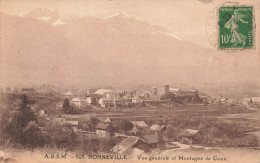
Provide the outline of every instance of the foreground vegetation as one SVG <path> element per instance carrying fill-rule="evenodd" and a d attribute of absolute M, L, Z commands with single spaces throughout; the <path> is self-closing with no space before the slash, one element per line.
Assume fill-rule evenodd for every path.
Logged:
<path fill-rule="evenodd" d="M 181 105 L 177 107 L 169 106 L 161 106 L 123 109 L 119 110 L 116 109 L 107 111 L 95 109 L 91 106 L 91 112 L 88 107 L 84 113 L 111 113 L 130 116 L 127 118 L 118 118 L 111 122 L 117 133 L 140 136 L 149 134 L 149 130 L 141 130 L 136 133 L 129 132 L 132 128 L 130 120 L 144 120 L 150 126 L 153 124 L 161 124 L 166 125 L 167 129 L 165 133 L 171 141 L 180 141 L 185 140 L 184 137 L 192 140 L 194 144 L 198 144 L 208 146 L 233 147 L 259 147 L 259 138 L 253 135 L 246 135 L 246 133 L 256 131 L 256 127 L 258 127 L 259 121 L 242 118 L 227 120 L 218 118 L 221 114 L 246 113 L 254 113 L 242 107 L 229 107 L 221 105 Z M 96 138 L 82 139 L 80 133 L 75 133 L 71 127 L 66 124 L 48 123 L 42 122 L 36 113 L 36 106 L 43 110 L 49 118 L 59 117 L 66 112 L 61 109 L 57 108 L 57 103 L 61 102 L 62 98 L 57 95 L 26 95 L 9 94 L 1 97 L 1 120 L 0 145 L 6 147 L 27 148 L 31 149 L 44 147 L 51 148 L 55 148 L 69 150 L 78 150 L 84 152 L 106 152 L 118 143 L 119 140 L 115 138 L 109 139 Z M 98 122 L 97 118 L 94 114 L 91 118 L 79 118 L 79 129 L 94 131 Z M 199 133 L 193 136 L 183 136 L 182 132 L 186 129 L 190 129 L 199 130 Z M 141 116 L 145 116 L 145 118 L 133 117 L 136 115 Z M 189 143 L 184 141 L 183 143 Z"/>

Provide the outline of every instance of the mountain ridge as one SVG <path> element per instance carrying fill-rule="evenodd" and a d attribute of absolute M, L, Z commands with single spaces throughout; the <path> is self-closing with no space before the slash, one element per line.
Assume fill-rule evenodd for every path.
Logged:
<path fill-rule="evenodd" d="M 245 76 L 245 79 L 250 79 L 251 71 L 257 67 L 252 61 L 252 65 L 247 65 L 240 60 L 230 56 L 222 57 L 218 52 L 181 39 L 172 34 L 174 37 L 167 35 L 171 33 L 162 27 L 150 24 L 132 17 L 116 15 L 111 18 L 77 17 L 62 18 L 57 14 L 47 12 L 47 16 L 36 12 L 38 14 L 28 14 L 21 17 L 1 14 L 1 25 L 2 29 L 1 34 L 1 48 L 5 61 L 2 76 L 6 82 L 29 83 L 60 83 L 60 85 L 74 85 L 83 86 L 112 85 L 133 83 L 169 81 L 175 81 L 186 84 L 201 83 L 209 83 L 212 81 L 231 81 L 239 79 L 239 76 Z M 48 15 L 54 15 L 51 21 L 38 20 L 38 17 L 50 16 Z M 53 26 L 53 23 L 60 19 L 64 24 Z M 234 61 L 244 66 L 229 65 Z M 237 69 L 239 73 L 232 73 Z"/>

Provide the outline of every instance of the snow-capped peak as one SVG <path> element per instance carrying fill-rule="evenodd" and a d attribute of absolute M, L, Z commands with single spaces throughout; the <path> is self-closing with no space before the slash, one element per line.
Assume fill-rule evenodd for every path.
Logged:
<path fill-rule="evenodd" d="M 37 17 L 37 19 L 43 21 L 47 21 L 51 19 L 51 17 L 43 16 L 39 17 Z"/>
<path fill-rule="evenodd" d="M 178 40 L 182 40 L 182 39 L 170 33 L 163 32 L 159 31 L 158 33 L 166 35 L 174 38 Z"/>
<path fill-rule="evenodd" d="M 24 17 L 28 17 L 37 19 L 41 21 L 48 21 L 57 19 L 59 16 L 57 11 L 51 11 L 46 9 L 38 8 L 33 10 L 32 10 L 22 16 Z"/>
<path fill-rule="evenodd" d="M 121 11 L 121 12 L 113 14 L 109 16 L 104 17 L 104 19 L 110 19 L 116 17 L 128 18 L 129 20 L 129 18 L 139 20 L 143 20 L 133 15 L 127 13 L 123 11 Z"/>
<path fill-rule="evenodd" d="M 55 22 L 54 21 L 52 25 L 55 26 L 66 24 L 66 23 L 59 19 L 58 18 Z"/>

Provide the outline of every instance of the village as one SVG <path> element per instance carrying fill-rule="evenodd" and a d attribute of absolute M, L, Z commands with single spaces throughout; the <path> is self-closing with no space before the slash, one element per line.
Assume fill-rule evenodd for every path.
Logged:
<path fill-rule="evenodd" d="M 240 99 L 220 97 L 217 99 L 206 95 L 197 90 L 186 90 L 178 88 L 172 88 L 169 84 L 165 83 L 158 88 L 154 86 L 148 90 L 139 90 L 129 91 L 109 89 L 108 88 L 90 89 L 85 92 L 81 91 L 68 91 L 57 93 L 47 93 L 38 92 L 32 88 L 24 88 L 20 90 L 7 88 L 1 90 L 1 94 L 6 96 L 12 94 L 23 95 L 27 95 L 29 99 L 33 101 L 30 107 L 37 116 L 37 124 L 42 135 L 50 140 L 53 134 L 49 127 L 54 125 L 65 126 L 70 130 L 70 136 L 74 136 L 77 143 L 65 146 L 71 150 L 77 150 L 83 147 L 86 151 L 125 154 L 132 156 L 145 153 L 150 153 L 156 151 L 163 151 L 171 149 L 177 150 L 193 148 L 199 148 L 207 146 L 223 146 L 228 139 L 221 141 L 216 139 L 218 130 L 209 138 L 209 127 L 216 127 L 214 125 L 206 127 L 207 124 L 213 116 L 223 116 L 223 112 L 232 113 L 239 113 L 236 111 L 242 111 L 242 113 L 253 114 L 259 110 L 260 97 L 250 97 L 246 96 Z M 250 137 L 246 134 L 244 139 L 236 141 L 247 140 L 242 146 L 249 146 L 258 147 L 259 138 L 255 139 L 255 135 Z M 253 133 L 254 132 L 260 132 L 254 128 L 250 128 L 242 132 Z M 97 141 L 96 147 L 90 146 L 91 142 Z M 68 138 L 62 141 L 72 141 Z M 3 120 L 3 114 L 1 114 L 1 120 Z M 225 111 L 218 108 L 225 108 Z M 219 132 L 224 132 L 221 128 Z M 40 105 L 41 101 L 45 101 Z M 13 113 L 17 111 L 12 110 Z"/>

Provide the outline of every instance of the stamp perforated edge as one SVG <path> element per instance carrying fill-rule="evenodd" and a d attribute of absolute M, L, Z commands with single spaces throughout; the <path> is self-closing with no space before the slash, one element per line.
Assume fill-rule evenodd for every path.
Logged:
<path fill-rule="evenodd" d="M 255 5 L 251 4 L 244 4 L 242 5 L 237 2 L 238 3 L 232 2 L 235 4 L 231 5 L 233 4 L 226 4 L 226 3 L 221 5 L 218 7 L 216 13 L 217 11 L 217 34 L 218 32 L 217 37 L 217 50 L 224 51 L 234 51 L 251 50 L 256 50 L 256 36 L 255 38 L 256 30 L 255 13 Z M 253 28 L 253 47 L 247 48 L 219 48 L 219 38 L 220 40 L 219 35 L 219 8 L 222 7 L 248 7 L 251 6 L 253 7 L 252 17 L 253 19 L 252 18 Z"/>

